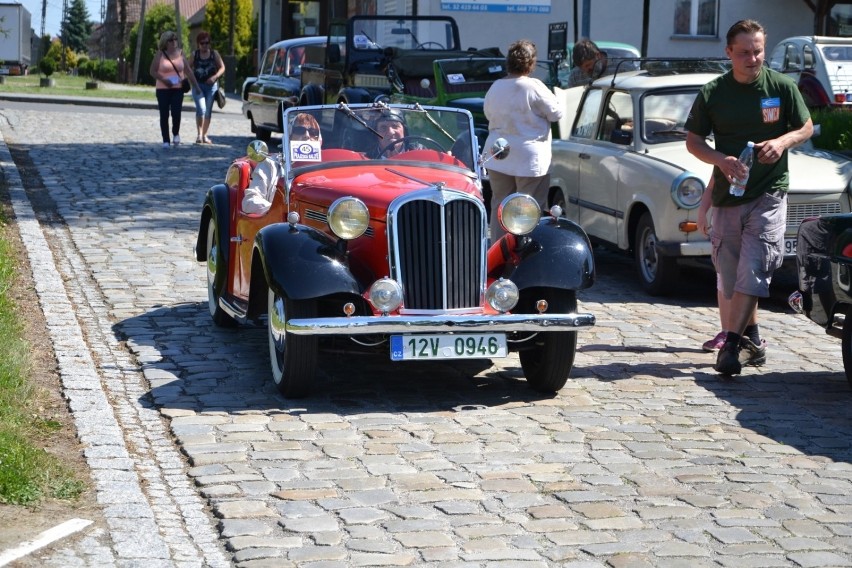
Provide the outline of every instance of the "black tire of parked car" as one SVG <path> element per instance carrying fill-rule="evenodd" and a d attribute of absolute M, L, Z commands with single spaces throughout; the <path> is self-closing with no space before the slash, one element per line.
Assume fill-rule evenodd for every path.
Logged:
<path fill-rule="evenodd" d="M 634 259 L 636 268 L 645 291 L 652 296 L 663 296 L 672 292 L 676 283 L 679 272 L 679 267 L 675 258 L 660 254 L 657 248 L 657 239 L 652 218 L 650 212 L 644 212 L 640 218 L 636 227 L 634 245 Z"/>
<path fill-rule="evenodd" d="M 575 358 L 577 339 L 577 332 L 572 331 L 540 332 L 519 350 L 518 354 L 526 380 L 530 387 L 538 392 L 553 393 L 561 389 L 567 381 Z M 574 313 L 578 310 L 575 291 L 550 288 L 535 288 L 522 291 L 519 303 L 520 313 L 536 313 L 535 304 L 538 299 L 545 299 L 548 303 L 548 313 Z"/>
<path fill-rule="evenodd" d="M 846 318 L 843 327 L 843 332 L 841 338 L 841 345 L 844 368 L 847 380 L 852 387 L 852 308 L 849 308 L 846 313 Z"/>
<path fill-rule="evenodd" d="M 256 139 L 269 143 L 272 133 L 270 130 L 263 127 L 257 126 L 252 117 L 252 129 L 255 134 Z"/>
<path fill-rule="evenodd" d="M 317 309 L 315 300 L 292 300 L 281 297 L 270 288 L 268 294 L 268 335 L 272 373 L 274 382 L 281 395 L 287 398 L 302 398 L 308 394 L 315 378 L 318 361 L 318 337 L 310 335 L 294 335 L 281 330 L 277 338 L 274 329 L 282 330 L 285 321 L 295 318 L 309 318 L 316 317 Z"/>
<path fill-rule="evenodd" d="M 223 310 L 219 304 L 219 300 L 224 282 L 224 278 L 216 279 L 219 272 L 219 267 L 226 267 L 226 263 L 219 245 L 219 237 L 217 224 L 212 215 L 208 223 L 206 243 L 206 252 L 208 303 L 209 312 L 214 323 L 221 327 L 234 327 L 238 324 L 230 315 Z"/>

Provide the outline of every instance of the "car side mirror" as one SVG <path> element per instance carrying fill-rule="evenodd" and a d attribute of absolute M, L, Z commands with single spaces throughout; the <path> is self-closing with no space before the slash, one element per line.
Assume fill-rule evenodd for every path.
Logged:
<path fill-rule="evenodd" d="M 488 155 L 483 155 L 479 163 L 481 165 L 492 159 L 497 160 L 501 160 L 509 155 L 509 141 L 504 138 L 497 138 L 488 150 Z"/>
<path fill-rule="evenodd" d="M 262 162 L 269 156 L 268 147 L 265 142 L 258 140 L 254 140 L 248 145 L 247 152 L 248 158 L 254 162 Z"/>

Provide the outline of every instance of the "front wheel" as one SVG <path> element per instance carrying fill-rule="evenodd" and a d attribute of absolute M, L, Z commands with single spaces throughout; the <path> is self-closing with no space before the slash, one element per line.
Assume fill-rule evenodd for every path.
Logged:
<path fill-rule="evenodd" d="M 566 383 L 573 365 L 576 351 L 577 332 L 556 331 L 552 332 L 540 332 L 530 341 L 533 345 L 524 347 L 519 352 L 519 358 L 528 384 L 536 391 L 547 393 L 553 393 L 561 389 Z M 577 305 L 575 292 L 570 290 L 550 289 L 538 289 L 534 291 L 525 291 L 521 303 L 523 313 L 536 313 L 534 305 L 538 299 L 545 299 L 548 303 L 548 313 L 576 313 Z"/>
<path fill-rule="evenodd" d="M 274 382 L 279 392 L 286 398 L 300 398 L 306 396 L 316 373 L 318 357 L 318 340 L 316 336 L 295 335 L 287 333 L 285 326 L 287 320 L 297 318 L 311 318 L 317 316 L 316 303 L 312 300 L 289 300 L 278 295 L 270 287 L 268 294 L 268 334 L 271 368 Z"/>
<path fill-rule="evenodd" d="M 209 313 L 215 324 L 222 327 L 234 327 L 238 323 L 220 307 L 219 300 L 223 283 L 216 283 L 218 271 L 228 269 L 224 264 L 224 260 L 219 248 L 219 238 L 217 224 L 212 215 L 208 223 L 206 245 L 206 269 Z"/>
<path fill-rule="evenodd" d="M 634 246 L 634 259 L 643 287 L 647 293 L 653 296 L 665 295 L 671 292 L 677 279 L 679 269 L 675 258 L 660 254 L 657 245 L 657 238 L 651 214 L 647 212 L 641 216 L 636 228 Z"/>
<path fill-rule="evenodd" d="M 847 311 L 843 326 L 843 331 L 841 339 L 841 345 L 843 361 L 846 377 L 852 387 L 852 308 L 847 310 Z"/>

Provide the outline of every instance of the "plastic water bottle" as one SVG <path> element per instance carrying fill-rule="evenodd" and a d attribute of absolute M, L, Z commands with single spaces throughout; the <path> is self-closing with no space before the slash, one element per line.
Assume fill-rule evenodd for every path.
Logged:
<path fill-rule="evenodd" d="M 738 161 L 746 166 L 747 172 L 743 178 L 734 178 L 730 186 L 729 193 L 734 196 L 739 197 L 744 194 L 749 175 L 750 168 L 752 167 L 754 156 L 753 148 L 755 143 L 750 140 L 739 156 Z"/>

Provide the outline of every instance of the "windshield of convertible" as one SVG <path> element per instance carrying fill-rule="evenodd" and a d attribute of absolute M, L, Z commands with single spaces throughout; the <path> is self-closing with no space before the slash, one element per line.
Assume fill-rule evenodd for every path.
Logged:
<path fill-rule="evenodd" d="M 326 163 L 378 160 L 415 162 L 431 166 L 463 168 L 474 171 L 476 154 L 471 115 L 463 110 L 429 106 L 369 104 L 348 106 L 340 104 L 309 107 L 293 107 L 284 114 L 285 131 L 282 137 L 282 152 L 288 171 Z"/>

